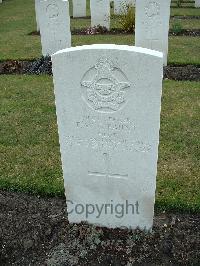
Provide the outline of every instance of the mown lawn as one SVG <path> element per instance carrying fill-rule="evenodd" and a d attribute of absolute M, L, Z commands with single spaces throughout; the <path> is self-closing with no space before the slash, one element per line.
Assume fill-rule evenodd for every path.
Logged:
<path fill-rule="evenodd" d="M 28 34 L 36 30 L 34 6 L 34 0 L 6 0 L 0 7 L 0 36 L 1 34 L 0 43 L 0 60 L 16 59 L 33 59 L 41 56 L 41 51 L 40 36 L 30 36 Z M 169 63 L 186 64 L 200 64 L 200 38 L 182 37 L 170 37 L 169 42 Z M 72 46 L 96 43 L 110 43 L 134 45 L 134 36 L 130 34 L 131 35 L 120 35 L 114 36 L 110 35 L 84 36 L 72 36 Z M 199 20 L 183 20 L 171 19 L 171 28 L 174 24 L 180 23 L 182 28 L 199 28 Z M 173 15 L 175 11 L 181 13 L 181 15 L 200 15 L 200 9 L 190 8 L 184 8 L 180 9 L 176 8 L 171 9 Z M 86 19 L 71 19 L 71 28 L 78 28 L 85 27 L 90 25 L 90 21 Z M 112 20 L 111 27 L 119 27 L 119 22 Z M 88 6 L 88 12 L 89 10 L 89 4 Z"/>
<path fill-rule="evenodd" d="M 169 54 L 168 63 L 171 64 L 195 64 L 199 65 L 200 63 L 200 38 L 192 37 L 186 37 L 180 36 L 182 37 L 169 37 Z M 134 36 L 132 35 L 102 35 L 88 36 L 82 35 L 84 36 L 73 36 L 72 41 L 72 45 L 75 46 L 80 45 L 97 43 L 122 44 L 132 45 L 134 42 Z"/>
<path fill-rule="evenodd" d="M 18 35 L 12 41 L 11 35 L 8 33 L 6 36 L 6 41 L 10 45 L 5 45 L 1 47 L 0 60 L 4 60 L 15 59 L 13 60 L 21 59 L 21 60 L 38 58 L 41 57 L 41 47 L 40 40 L 39 36 L 28 36 L 23 38 Z M 169 64 L 200 64 L 200 38 L 192 37 L 169 37 Z M 108 43 L 134 45 L 134 36 L 130 34 L 128 35 L 101 35 L 89 36 L 81 35 L 83 36 L 73 35 L 72 38 L 72 46 L 76 46 L 80 45 L 91 44 Z M 20 46 L 20 49 L 16 48 Z M 1 39 L 0 44 L 1 46 Z"/>
<path fill-rule="evenodd" d="M 200 29 L 200 19 L 182 19 L 174 18 L 170 20 L 170 29 L 174 30 L 172 31 L 176 30 L 176 29 L 178 25 L 179 29 Z"/>
<path fill-rule="evenodd" d="M 2 85 L 1 94 L 2 103 L 1 108 L 1 141 L 0 145 L 1 155 L 1 159 L 0 188 L 19 191 L 24 191 L 44 195 L 64 195 L 63 183 L 59 150 L 52 80 L 50 76 L 2 75 L 0 81 Z M 160 142 L 157 187 L 157 191 L 156 206 L 166 209 L 191 210 L 197 211 L 200 210 L 199 148 L 199 126 L 198 122 L 199 116 L 199 91 L 200 83 L 196 82 L 186 82 L 164 81 L 161 122 Z"/>
<path fill-rule="evenodd" d="M 170 19 L 170 29 L 173 30 L 178 26 L 181 29 L 200 29 L 200 19 L 182 19 L 174 17 Z M 71 18 L 71 29 L 79 29 L 86 28 L 90 27 L 90 19 L 88 18 Z M 122 28 L 122 23 L 120 23 L 121 20 L 119 16 L 111 16 L 111 28 Z"/>

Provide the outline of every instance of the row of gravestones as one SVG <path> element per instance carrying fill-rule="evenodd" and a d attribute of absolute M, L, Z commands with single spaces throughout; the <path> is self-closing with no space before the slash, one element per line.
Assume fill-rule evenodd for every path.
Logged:
<path fill-rule="evenodd" d="M 73 5 L 73 16 L 74 18 L 81 17 L 85 17 L 86 15 L 86 0 L 74 0 L 72 1 Z M 134 6 L 135 4 L 135 0 L 114 0 L 113 2 L 114 4 L 114 14 L 118 15 L 124 12 L 127 6 L 131 5 Z M 99 1 L 98 0 L 99 4 L 102 4 L 106 6 L 108 11 L 108 4 L 113 1 L 106 1 Z M 91 7 L 92 6 L 98 1 L 96 1 L 91 0 L 90 3 Z"/>
<path fill-rule="evenodd" d="M 52 57 L 53 76 L 60 147 L 69 222 L 79 223 L 84 221 L 101 226 L 113 228 L 118 227 L 138 228 L 150 230 L 153 223 L 158 153 L 161 102 L 163 69 L 163 54 L 157 51 L 139 47 L 102 44 L 68 48 L 56 52 Z M 45 54 L 71 45 L 69 9 L 68 2 L 60 0 L 41 1 L 39 11 L 42 42 Z M 136 27 L 141 30 L 140 38 L 146 38 L 145 34 L 150 33 L 148 37 L 152 48 L 161 40 L 167 43 L 167 36 L 169 20 L 169 1 L 157 0 L 138 0 L 136 4 Z M 52 41 L 55 45 L 47 49 Z M 152 39 L 152 32 L 157 35 Z"/>
<path fill-rule="evenodd" d="M 136 1 L 136 13 L 135 36 L 135 45 L 139 47 L 147 48 L 163 52 L 164 56 L 164 65 L 167 65 L 168 43 L 168 37 L 170 13 L 170 0 L 157 0 L 153 1 L 147 0 Z M 65 0 L 50 0 L 46 1 L 36 0 L 36 19 L 40 28 L 42 48 L 42 52 L 44 56 L 53 54 L 57 51 L 71 46 L 70 18 L 69 13 L 69 3 Z M 91 17 L 92 25 L 100 25 L 104 26 L 110 24 L 110 9 L 109 0 L 91 0 Z"/>
<path fill-rule="evenodd" d="M 73 0 L 73 8 L 74 6 L 73 13 L 73 17 L 82 17 L 86 16 L 86 0 Z M 113 0 L 114 1 L 114 13 L 117 14 L 121 14 L 119 13 L 123 12 L 125 4 L 126 5 L 133 5 L 134 7 L 136 0 Z M 200 7 L 200 0 L 195 0 L 195 7 L 198 8 Z M 4 2 L 2 1 L 4 0 L 0 0 L 0 3 Z M 112 2 L 112 0 L 111 1 L 109 2 Z"/>
<path fill-rule="evenodd" d="M 113 0 L 109 1 L 114 3 L 114 14 L 117 15 L 121 14 L 125 12 L 128 6 L 135 6 L 135 4 L 136 0 L 116 0 L 112 1 Z M 86 17 L 86 0 L 73 0 L 73 16 L 74 18 L 81 17 Z M 200 0 L 195 0 L 195 6 L 196 8 L 200 7 Z M 91 4 L 92 2 L 92 0 L 91 0 Z"/>
<path fill-rule="evenodd" d="M 108 0 L 91 0 L 90 2 L 91 18 L 92 16 L 91 22 L 91 26 L 97 26 L 99 25 L 107 28 L 108 30 L 110 27 L 110 1 Z M 86 17 L 86 0 L 73 0 L 73 16 L 74 18 L 81 17 Z M 134 5 L 135 1 L 136 0 L 115 0 L 114 3 L 114 8 L 115 14 L 120 14 L 127 11 L 126 10 L 128 5 Z M 41 0 L 39 0 L 37 1 L 36 2 L 36 12 L 39 8 L 38 6 L 40 1 Z M 38 27 L 38 31 L 39 29 L 39 21 L 37 21 Z M 37 18 L 37 13 L 36 16 Z"/>

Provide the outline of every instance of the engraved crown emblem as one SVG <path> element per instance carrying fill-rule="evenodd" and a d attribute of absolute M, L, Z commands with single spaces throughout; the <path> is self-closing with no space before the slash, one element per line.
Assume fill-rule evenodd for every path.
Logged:
<path fill-rule="evenodd" d="M 122 105 L 126 102 L 126 88 L 130 87 L 130 83 L 126 81 L 119 81 L 116 76 L 117 72 L 121 74 L 118 76 L 120 76 L 127 80 L 125 76 L 121 70 L 114 66 L 114 64 L 108 59 L 104 58 L 100 58 L 96 65 L 86 73 L 81 83 L 84 88 L 86 88 L 86 92 L 85 99 L 89 106 L 98 111 L 106 111 L 111 112 L 119 110 Z M 84 80 L 88 78 L 87 77 L 87 73 L 91 77 L 88 72 L 93 72 L 93 77 L 88 80 Z"/>

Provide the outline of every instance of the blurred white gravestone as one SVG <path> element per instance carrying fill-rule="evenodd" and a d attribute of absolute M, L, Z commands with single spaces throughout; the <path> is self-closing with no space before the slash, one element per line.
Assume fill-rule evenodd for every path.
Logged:
<path fill-rule="evenodd" d="M 200 8 L 200 0 L 195 0 L 195 6 L 196 8 Z"/>
<path fill-rule="evenodd" d="M 38 15 L 39 11 L 39 1 L 37 0 L 35 0 L 35 15 L 36 19 L 37 31 L 40 31 L 39 20 L 39 13 Z"/>
<path fill-rule="evenodd" d="M 147 48 L 163 52 L 164 56 L 164 60 L 163 64 L 167 66 L 168 44 L 169 23 L 170 17 L 170 4 L 171 0 L 136 0 L 136 8 L 135 31 L 135 46 Z"/>
<path fill-rule="evenodd" d="M 135 0 L 114 0 L 114 14 L 118 15 L 126 13 L 128 5 L 129 6 L 135 6 Z"/>
<path fill-rule="evenodd" d="M 162 82 L 163 60 L 162 53 L 142 48 L 128 46 L 106 45 L 92 45 L 66 49 L 58 52 L 52 56 L 54 83 L 62 164 L 68 209 L 68 218 L 70 222 L 79 223 L 83 221 L 112 228 L 125 226 L 133 228 L 150 229 L 153 222 L 159 135 Z"/>
<path fill-rule="evenodd" d="M 106 29 L 110 29 L 110 1 L 108 0 L 91 0 L 90 2 L 91 20 L 91 25 L 92 27 L 97 26 L 102 26 L 108 28 Z"/>
<path fill-rule="evenodd" d="M 129 0 L 128 3 L 130 5 L 135 6 L 135 4 L 136 0 Z"/>
<path fill-rule="evenodd" d="M 73 15 L 74 19 L 76 17 L 85 17 L 86 15 L 86 0 L 73 0 Z"/>
<path fill-rule="evenodd" d="M 124 2 L 126 1 L 122 0 L 114 0 L 114 14 L 119 15 L 124 13 L 125 12 L 126 4 Z"/>
<path fill-rule="evenodd" d="M 57 51 L 71 46 L 71 38 L 70 25 L 69 8 L 69 4 L 67 0 L 38 0 L 38 12 L 40 28 L 41 39 L 42 47 L 42 53 L 44 56 L 51 55 Z"/>

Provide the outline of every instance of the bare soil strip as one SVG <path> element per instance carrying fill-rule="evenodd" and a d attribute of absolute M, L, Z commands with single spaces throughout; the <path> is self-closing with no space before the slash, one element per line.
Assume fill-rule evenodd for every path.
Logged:
<path fill-rule="evenodd" d="M 69 224 L 67 220 L 65 198 L 43 198 L 26 194 L 0 191 L 0 265 L 51 265 L 55 266 L 66 265 L 130 265 L 147 265 L 197 265 L 200 260 L 200 254 L 199 250 L 200 242 L 200 214 L 192 214 L 160 213 L 155 216 L 154 223 L 154 227 L 152 233 L 146 233 L 139 231 L 100 228 L 86 224 Z"/>
<path fill-rule="evenodd" d="M 108 31 L 106 28 L 102 27 L 90 27 L 88 28 L 76 29 L 72 29 L 71 32 L 72 35 L 120 35 L 135 34 L 135 32 L 130 31 L 126 31 L 122 29 L 118 28 L 112 28 L 112 29 Z M 170 30 L 169 35 L 170 36 L 180 36 L 199 37 L 200 35 L 200 29 L 179 29 L 181 30 L 174 31 Z M 27 35 L 32 35 L 39 36 L 40 34 L 40 32 L 34 31 L 32 32 L 31 32 Z"/>
<path fill-rule="evenodd" d="M 51 61 L 49 57 L 44 58 L 43 56 L 42 58 L 34 60 L 35 61 L 20 61 L 12 60 L 1 62 L 0 63 L 0 74 L 37 74 L 35 75 L 45 74 L 52 75 L 52 70 Z M 182 81 L 186 80 L 191 81 L 200 81 L 200 66 L 188 65 L 183 66 L 179 65 L 170 65 L 166 67 L 164 67 L 164 78 L 166 79 Z"/>

